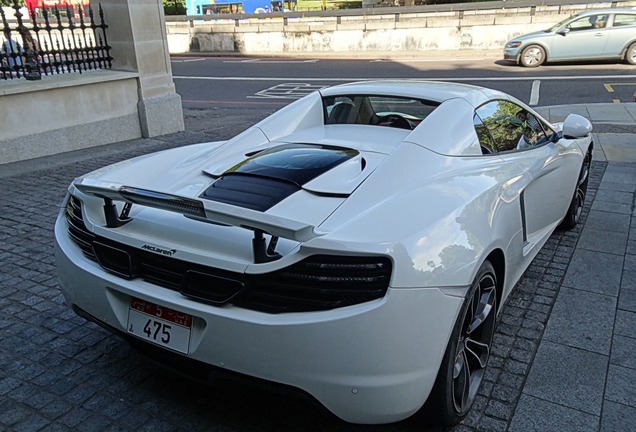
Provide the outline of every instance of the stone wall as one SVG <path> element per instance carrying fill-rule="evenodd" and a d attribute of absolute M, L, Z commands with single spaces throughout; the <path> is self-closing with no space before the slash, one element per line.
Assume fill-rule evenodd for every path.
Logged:
<path fill-rule="evenodd" d="M 567 17 L 587 8 L 613 7 L 613 3 L 594 3 L 565 6 L 543 6 L 518 8 L 514 7 L 488 10 L 461 11 L 437 13 L 426 13 L 425 8 L 390 8 L 376 9 L 373 14 L 365 14 L 363 8 L 358 16 L 348 15 L 339 16 L 337 11 L 330 16 L 304 16 L 295 13 L 254 16 L 248 19 L 232 19 L 209 21 L 197 20 L 193 18 L 189 21 L 167 21 L 169 51 L 174 54 L 199 52 L 232 53 L 255 55 L 366 53 L 414 54 L 424 51 L 483 50 L 502 49 L 506 41 L 521 34 L 544 29 Z M 616 2 L 616 7 L 635 7 L 636 1 Z"/>
<path fill-rule="evenodd" d="M 181 100 L 174 87 L 168 50 L 162 0 L 100 0 L 108 27 L 107 34 L 113 60 L 113 69 L 43 76 L 41 81 L 28 81 L 17 79 L 2 81 L 0 94 L 0 164 L 12 162 L 142 137 L 150 137 L 184 130 Z"/>
<path fill-rule="evenodd" d="M 0 142 L 0 164 L 45 156 L 140 137 L 141 127 L 137 108 L 138 100 L 137 87 L 138 73 L 123 73 L 104 70 L 81 74 L 67 74 L 40 81 L 11 80 L 0 92 L 0 126 L 2 130 Z"/>

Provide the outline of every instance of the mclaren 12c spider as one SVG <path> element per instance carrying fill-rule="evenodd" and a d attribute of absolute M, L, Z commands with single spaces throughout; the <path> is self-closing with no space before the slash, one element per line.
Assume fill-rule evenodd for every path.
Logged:
<path fill-rule="evenodd" d="M 153 357 L 171 359 L 303 391 L 344 421 L 356 423 L 390 423 L 416 414 L 428 422 L 449 425 L 458 423 L 469 412 L 487 368 L 498 312 L 511 290 L 554 230 L 576 226 L 585 198 L 592 152 L 592 124 L 585 118 L 572 113 L 561 123 L 550 123 L 520 101 L 500 91 L 454 83 L 394 80 L 361 82 L 326 88 L 295 101 L 230 140 L 181 147 L 124 161 L 73 180 L 55 225 L 57 269 L 65 300 L 78 314 L 105 327 L 140 347 L 153 350 Z"/>

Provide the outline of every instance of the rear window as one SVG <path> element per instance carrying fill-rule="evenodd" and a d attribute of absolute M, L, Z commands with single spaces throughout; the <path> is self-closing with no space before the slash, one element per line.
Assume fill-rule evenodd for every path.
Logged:
<path fill-rule="evenodd" d="M 615 27 L 628 26 L 632 26 L 636 25 L 636 14 L 616 14 L 614 20 L 613 26 Z"/>
<path fill-rule="evenodd" d="M 377 95 L 340 95 L 342 96 L 327 97 L 323 98 L 325 124 L 356 124 L 398 127 L 408 129 L 413 129 L 437 107 L 439 103 L 425 100 L 401 97 Z"/>

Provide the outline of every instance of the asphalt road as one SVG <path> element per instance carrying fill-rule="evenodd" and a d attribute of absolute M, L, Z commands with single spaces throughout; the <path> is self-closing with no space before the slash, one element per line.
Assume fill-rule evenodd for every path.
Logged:
<path fill-rule="evenodd" d="M 523 68 L 512 65 L 495 57 L 446 59 L 425 58 L 383 59 L 320 59 L 216 57 L 172 57 L 172 65 L 175 85 L 185 108 L 221 110 L 230 114 L 236 109 L 263 117 L 305 94 L 324 87 L 359 80 L 394 78 L 403 79 L 424 79 L 445 80 L 468 83 L 502 90 L 533 106 L 598 103 L 629 102 L 636 89 L 636 67 L 625 64 L 610 63 L 549 65 L 538 68 Z"/>

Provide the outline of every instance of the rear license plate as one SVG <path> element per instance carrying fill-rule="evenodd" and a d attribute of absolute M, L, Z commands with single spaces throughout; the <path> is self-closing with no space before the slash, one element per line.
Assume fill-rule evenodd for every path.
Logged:
<path fill-rule="evenodd" d="M 128 319 L 127 332 L 150 342 L 185 354 L 189 354 L 189 350 L 192 322 L 192 316 L 178 311 L 136 298 L 132 298 L 129 309 Z"/>

